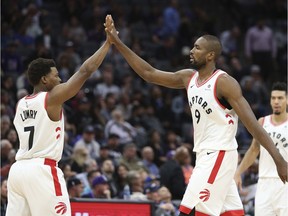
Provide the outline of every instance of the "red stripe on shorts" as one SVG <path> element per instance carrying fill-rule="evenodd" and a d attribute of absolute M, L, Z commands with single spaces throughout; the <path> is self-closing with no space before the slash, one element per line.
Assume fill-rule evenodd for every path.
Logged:
<path fill-rule="evenodd" d="M 217 175 L 218 172 L 222 163 L 225 153 L 225 151 L 221 150 L 218 155 L 215 163 L 211 173 L 208 180 L 208 183 L 213 184 Z"/>
<path fill-rule="evenodd" d="M 53 177 L 53 179 L 55 191 L 56 196 L 62 196 L 62 192 L 58 177 L 57 172 L 56 165 L 56 161 L 55 161 L 51 159 L 45 158 L 44 164 L 50 166 L 52 175 Z"/>
<path fill-rule="evenodd" d="M 182 205 L 180 205 L 179 210 L 179 211 L 188 215 L 188 213 L 189 215 L 192 210 Z"/>
<path fill-rule="evenodd" d="M 244 210 L 232 210 L 230 211 L 225 212 L 221 214 L 219 215 L 221 216 L 244 216 Z"/>
<path fill-rule="evenodd" d="M 209 216 L 209 215 L 201 212 L 195 211 L 195 216 Z"/>

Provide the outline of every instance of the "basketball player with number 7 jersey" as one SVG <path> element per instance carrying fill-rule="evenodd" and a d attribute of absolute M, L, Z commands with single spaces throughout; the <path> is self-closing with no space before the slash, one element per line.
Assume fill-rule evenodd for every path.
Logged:
<path fill-rule="evenodd" d="M 20 146 L 16 156 L 16 161 L 12 166 L 9 173 L 8 182 L 8 204 L 6 216 L 14 216 L 19 215 L 23 216 L 58 215 L 71 215 L 71 209 L 65 180 L 62 170 L 56 165 L 61 158 L 64 144 L 64 118 L 62 105 L 66 101 L 75 96 L 89 77 L 101 64 L 109 49 L 110 45 L 107 39 L 106 42 L 89 58 L 83 63 L 79 69 L 66 83 L 62 83 L 56 68 L 55 62 L 51 59 L 38 58 L 30 63 L 27 71 L 28 79 L 33 88 L 33 94 L 20 99 L 17 105 L 14 123 L 20 142 Z"/>

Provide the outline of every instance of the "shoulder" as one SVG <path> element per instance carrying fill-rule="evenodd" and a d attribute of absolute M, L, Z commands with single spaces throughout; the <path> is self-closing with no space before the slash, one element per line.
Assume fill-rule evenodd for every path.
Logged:
<path fill-rule="evenodd" d="M 218 98 L 222 98 L 223 97 L 227 99 L 232 98 L 240 98 L 238 97 L 242 96 L 242 91 L 240 86 L 238 82 L 233 77 L 226 73 L 221 73 L 223 74 L 220 74 L 217 80 L 216 87 L 217 96 Z"/>
<path fill-rule="evenodd" d="M 186 87 L 187 87 L 189 83 L 192 78 L 197 72 L 196 70 L 192 69 L 182 69 L 184 70 L 180 70 L 175 73 L 180 76 L 182 80 Z"/>

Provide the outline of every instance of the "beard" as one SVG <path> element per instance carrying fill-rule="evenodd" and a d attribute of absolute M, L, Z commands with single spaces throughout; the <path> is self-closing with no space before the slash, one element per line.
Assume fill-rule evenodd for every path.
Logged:
<path fill-rule="evenodd" d="M 194 69 L 198 71 L 206 66 L 206 62 L 204 61 L 196 61 L 194 60 L 191 64 L 191 65 L 193 68 Z"/>
<path fill-rule="evenodd" d="M 272 114 L 276 115 L 280 115 L 282 113 L 279 111 L 274 111 L 274 113 Z"/>

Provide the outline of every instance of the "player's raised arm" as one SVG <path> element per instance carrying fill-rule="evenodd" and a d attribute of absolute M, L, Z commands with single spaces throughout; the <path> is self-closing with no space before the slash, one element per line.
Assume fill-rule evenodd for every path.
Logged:
<path fill-rule="evenodd" d="M 80 90 L 84 83 L 90 76 L 92 73 L 96 71 L 104 59 L 109 49 L 110 45 L 107 39 L 102 46 L 91 56 L 82 64 L 77 72 L 65 83 L 63 83 L 54 87 L 49 93 L 48 101 L 49 105 L 60 105 L 62 104 L 69 99 L 76 95 L 76 93 Z"/>
<path fill-rule="evenodd" d="M 118 36 L 118 32 L 115 28 L 113 19 L 110 14 L 106 16 L 105 30 L 108 35 L 110 43 L 114 44 L 118 50 L 123 56 L 135 72 L 146 81 L 152 83 L 171 88 L 182 89 L 180 88 L 185 88 L 185 83 L 183 80 L 183 76 L 191 76 L 194 70 L 187 69 L 180 71 L 176 72 L 176 73 L 164 71 L 159 70 L 153 67 L 147 62 L 141 58 L 136 54 L 122 42 Z"/>
<path fill-rule="evenodd" d="M 235 79 L 228 75 L 224 75 L 219 78 L 217 86 L 217 94 L 218 98 L 225 98 L 233 108 L 239 117 L 242 122 L 255 139 L 267 150 L 273 159 L 277 167 L 278 174 L 280 178 L 283 182 L 288 181 L 288 172 L 287 174 L 288 167 L 287 163 L 277 149 L 266 131 L 261 127 L 256 118 L 251 108 L 245 98 L 243 97 L 241 89 L 238 83 Z"/>

